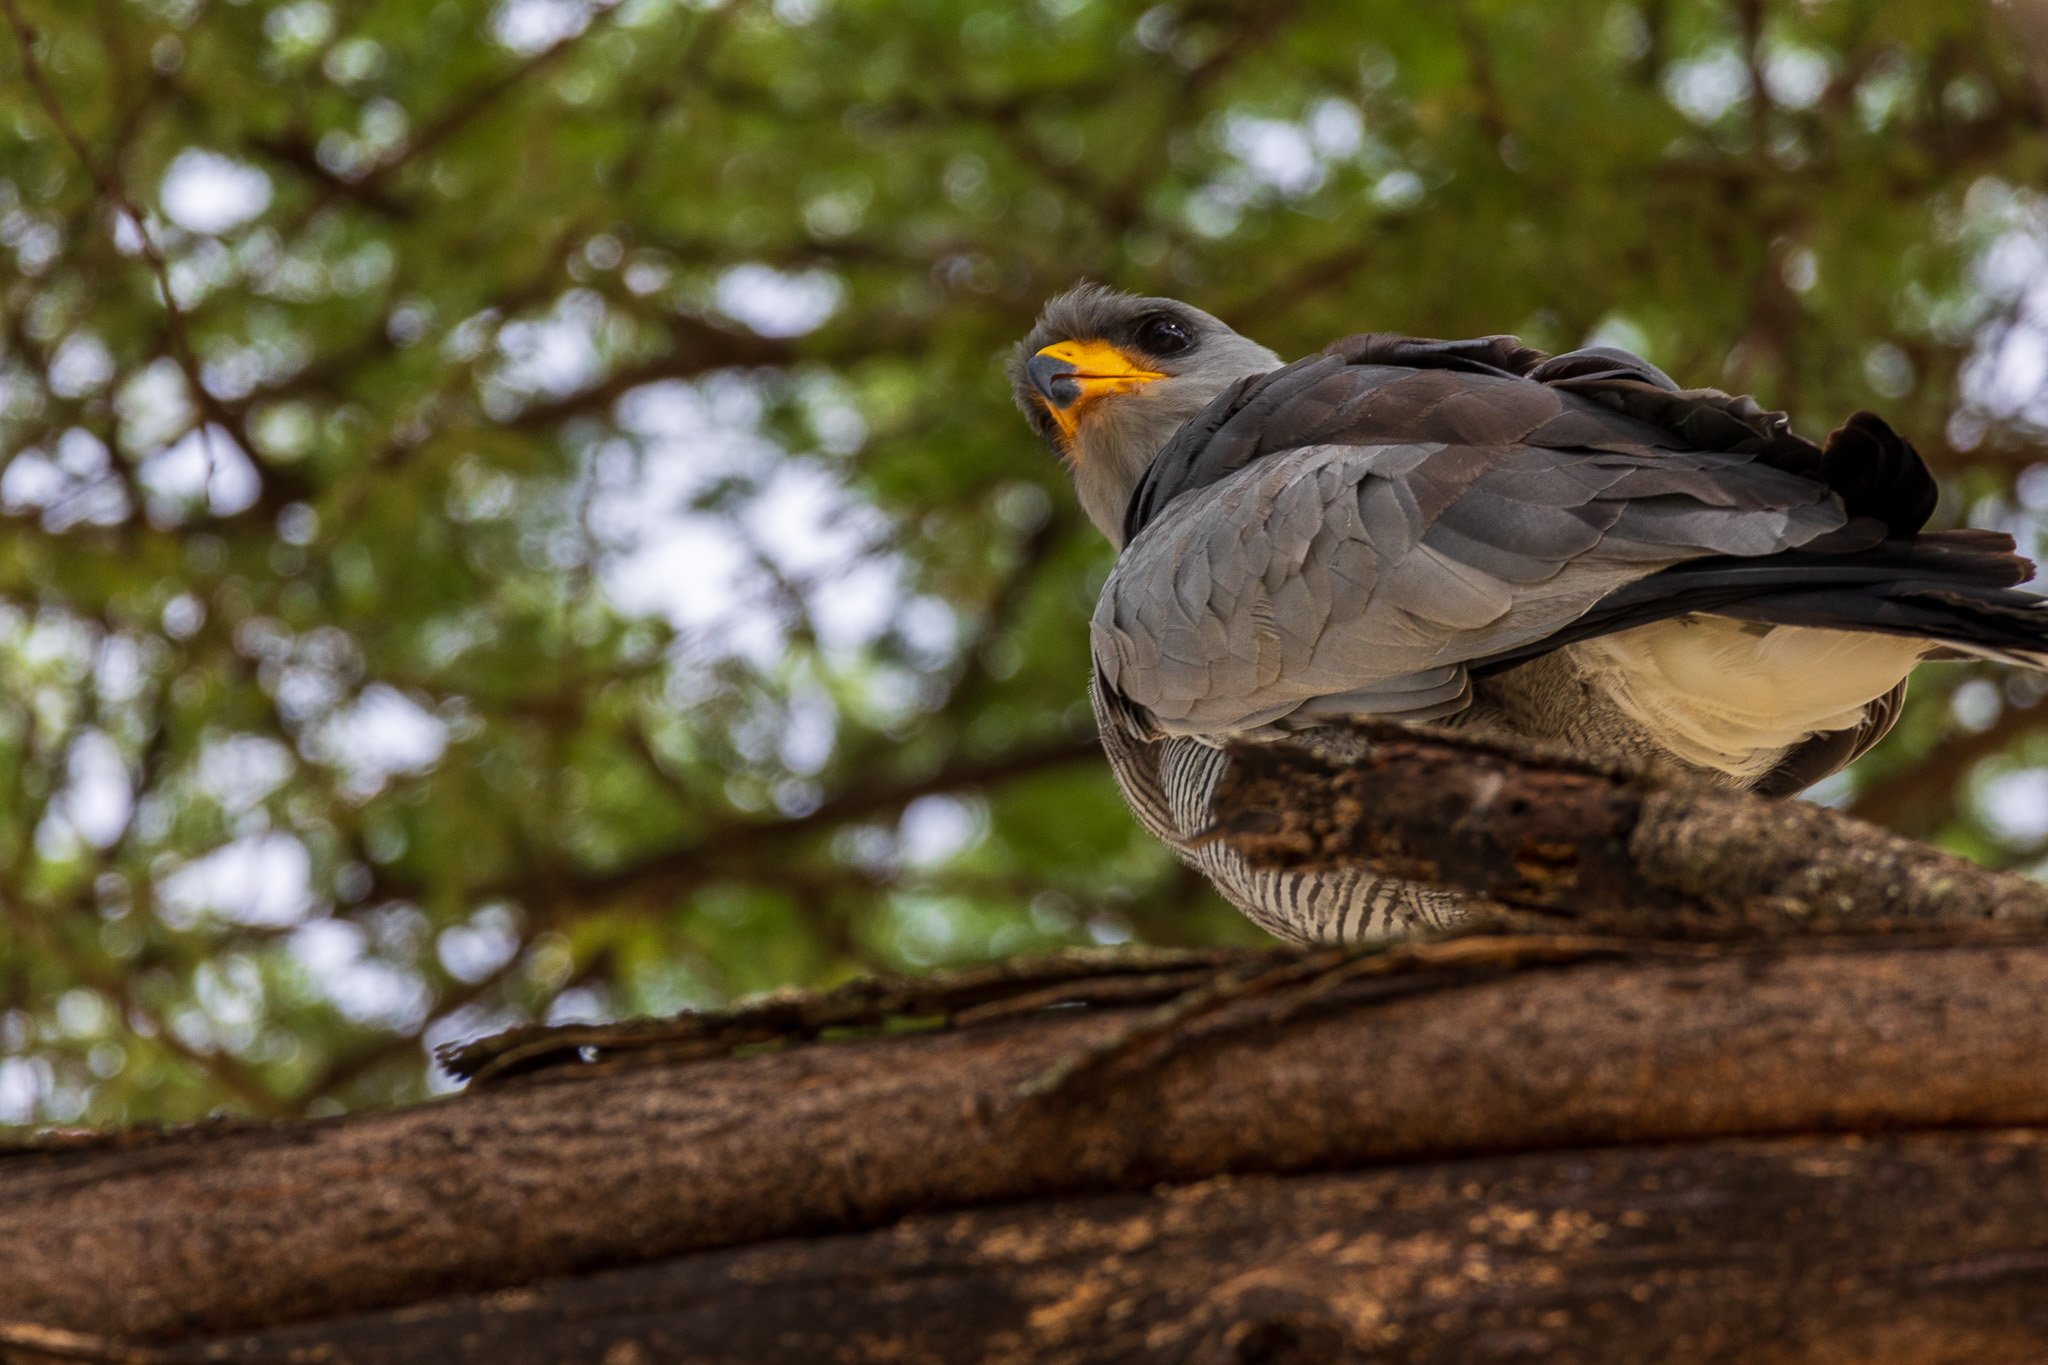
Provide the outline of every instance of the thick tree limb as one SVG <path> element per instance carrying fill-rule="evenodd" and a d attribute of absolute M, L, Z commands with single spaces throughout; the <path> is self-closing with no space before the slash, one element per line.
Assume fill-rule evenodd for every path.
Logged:
<path fill-rule="evenodd" d="M 1559 935 L 1542 966 L 1525 966 L 1540 937 L 1470 938 L 1394 949 L 1394 968 L 1332 988 L 1224 1001 L 1164 1055 L 1122 1058 L 1047 1099 L 1018 1098 L 1034 1080 L 1150 1017 L 1133 1004 L 1048 1008 L 1006 1017 L 982 1000 L 979 1024 L 674 1063 L 650 1046 L 622 1054 L 585 1035 L 596 1064 L 549 1070 L 412 1110 L 312 1123 L 254 1124 L 66 1143 L 0 1157 L 0 1322 L 161 1344 L 488 1292 L 778 1237 L 875 1228 L 917 1211 L 1077 1196 L 1240 1174 L 1441 1161 L 1460 1155 L 1753 1135 L 2048 1124 L 2048 934 L 2032 929 L 1950 929 L 1940 935 L 1673 945 Z M 1923 1191 L 1921 1260 L 1966 1267 L 2022 1251 L 1975 1240 L 1976 1203 L 1948 1198 L 1979 1179 L 1993 1204 L 2009 1195 L 1989 1147 L 1961 1149 L 1977 1176 L 1874 1176 L 1870 1189 Z M 1139 1278 L 1123 1288 L 1087 1251 L 1074 1251 L 1068 1312 L 1151 1314 Z M 1702 1312 L 1741 1317 L 1710 1296 L 1741 1246 L 1699 1242 L 1700 1279 L 1660 1288 Z M 1378 1219 L 1312 1212 L 1319 1195 L 1302 1194 L 1305 1224 L 1339 1234 L 1333 1243 L 1300 1236 L 1292 1256 L 1334 1255 Z M 1461 1189 L 1456 1165 L 1392 1173 L 1373 1187 L 1398 1204 L 1407 1181 Z M 1478 1218 L 1489 1203 L 1414 1206 L 1447 1248 L 1475 1235 L 1470 1226 L 1436 1221 L 1455 1206 Z M 1606 1219 L 1624 1193 L 1586 1175 L 1585 1218 Z M 1525 1301 L 1499 1310 L 1502 1341 L 1544 1325 Z M 985 1258 L 979 1263 L 1021 1305 L 1042 1293 Z M 2032 1274 L 2032 1263 L 1992 1260 L 1964 1277 Z M 1054 980 L 1031 975 L 1010 998 L 1024 1008 Z M 1553 1165 L 1554 1172 L 1610 1170 L 1583 1155 Z M 804 1267 L 798 1248 L 745 1264 Z M 1274 954 L 1218 963 L 1270 972 Z M 1259 1275 L 1249 1270 L 1215 1290 L 1239 1293 Z M 1868 1238 L 1863 1225 L 1838 1225 L 1845 1245 Z M 1683 1175 L 1686 1153 L 1651 1157 Z M 1072 1220 L 1053 1208 L 1039 1234 Z M 1184 971 L 1179 958 L 1143 970 Z"/>
<path fill-rule="evenodd" d="M 1510 907 L 1643 931 L 1944 921 L 2048 917 L 2048 887 L 2021 877 L 1994 871 L 1816 805 L 1764 798 L 1600 767 L 1569 756 L 1445 732 L 1383 725 L 1357 727 L 1371 751 L 1334 762 L 1303 742 L 1239 745 L 1214 797 L 1215 834 L 1258 865 L 1298 868 L 1343 863 L 1456 888 Z"/>
<path fill-rule="evenodd" d="M 2038 1130 L 1859 1138 L 1805 1138 L 1514 1156 L 1424 1167 L 1295 1177 L 1224 1177 L 1175 1188 L 908 1218 L 887 1230 L 715 1252 L 437 1304 L 200 1343 L 142 1357 L 154 1363 L 285 1359 L 547 1365 L 570 1360 L 748 1365 L 918 1361 L 1042 1365 L 1111 1361 L 1258 1362 L 1695 1362 L 1700 1361 L 2033 1362 L 2048 1336 L 2048 1148 Z"/>

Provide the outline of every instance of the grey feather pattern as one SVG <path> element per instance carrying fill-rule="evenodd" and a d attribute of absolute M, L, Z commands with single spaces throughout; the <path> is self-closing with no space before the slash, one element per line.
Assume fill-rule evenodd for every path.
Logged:
<path fill-rule="evenodd" d="M 1494 443 L 1417 442 L 1370 424 L 1334 429 L 1322 410 L 1315 425 L 1345 441 L 1272 451 L 1184 492 L 1163 487 L 1164 507 L 1127 547 L 1105 589 L 1094 621 L 1095 661 L 1105 681 L 1154 715 L 1164 733 L 1213 734 L 1257 728 L 1302 708 L 1326 716 L 1333 700 L 1382 714 L 1436 713 L 1461 687 L 1449 671 L 1548 636 L 1617 589 L 1673 564 L 1713 555 L 1766 556 L 1804 544 L 1845 524 L 1842 503 L 1825 487 L 1736 453 L 1659 448 L 1558 450 L 1514 443 L 1518 430 L 1554 420 L 1558 404 L 1588 402 L 1526 381 L 1490 381 L 1460 374 L 1457 400 L 1403 404 L 1399 410 Z M 1262 591 L 1281 662 L 1277 671 L 1223 667 L 1241 604 Z M 1331 404 L 1325 375 L 1311 392 L 1319 408 L 1367 419 L 1383 409 L 1370 403 Z M 1349 373 L 1368 386 L 1396 370 L 1360 366 Z M 1192 461 L 1190 482 L 1215 472 L 1216 463 Z M 1635 419 L 1608 414 L 1617 431 L 1633 435 Z M 1386 389 L 1416 389 L 1413 374 L 1384 382 Z M 1268 428 L 1285 426 L 1285 406 L 1267 411 Z"/>

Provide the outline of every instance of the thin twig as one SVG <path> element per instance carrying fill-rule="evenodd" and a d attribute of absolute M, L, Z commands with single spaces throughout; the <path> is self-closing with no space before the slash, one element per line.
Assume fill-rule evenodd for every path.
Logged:
<path fill-rule="evenodd" d="M 103 197 L 127 219 L 136 235 L 140 251 L 152 271 L 161 296 L 171 348 L 196 405 L 215 420 L 253 458 L 256 453 L 238 418 L 205 386 L 184 313 L 176 299 L 166 261 L 144 219 L 112 172 L 104 168 L 79 130 L 68 117 L 34 50 L 39 35 L 20 10 L 16 0 L 0 0 L 0 7 L 16 34 L 25 76 L 48 117 Z M 200 438 L 207 457 L 209 487 L 218 464 L 207 424 L 200 424 Z"/>

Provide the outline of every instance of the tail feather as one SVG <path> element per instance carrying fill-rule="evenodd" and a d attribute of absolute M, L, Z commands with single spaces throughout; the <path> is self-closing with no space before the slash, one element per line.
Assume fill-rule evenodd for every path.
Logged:
<path fill-rule="evenodd" d="M 1824 591 L 1771 595 L 1725 610 L 1724 615 L 1765 622 L 1907 636 L 1937 642 L 1945 648 L 1931 657 L 1972 657 L 2048 671 L 2048 599 L 2006 588 L 1967 583 L 1951 585 L 1931 581 L 1858 588 L 1853 591 Z"/>
<path fill-rule="evenodd" d="M 1690 613 L 1707 613 L 1776 624 L 1901 635 L 1936 642 L 1953 656 L 1979 657 L 2048 670 L 2048 599 L 2016 589 L 2033 576 L 2034 565 L 2016 552 L 2012 537 L 1992 531 L 1956 530 L 1888 540 L 1867 549 L 1835 554 L 1796 551 L 1754 558 L 1712 557 L 1674 566 L 1610 594 L 1565 630 L 1525 647 L 1473 663 L 1474 674 L 1494 672 L 1571 643 Z"/>

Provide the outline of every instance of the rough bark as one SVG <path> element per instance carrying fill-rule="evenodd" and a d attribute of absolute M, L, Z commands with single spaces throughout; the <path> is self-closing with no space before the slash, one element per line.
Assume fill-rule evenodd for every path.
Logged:
<path fill-rule="evenodd" d="M 553 1067 L 411 1111 L 79 1141 L 0 1156 L 0 1324 L 165 1344 L 488 1292 L 675 1259 L 646 1276 L 587 1282 L 590 1293 L 672 1282 L 715 1300 L 732 1278 L 786 1266 L 791 1297 L 759 1301 L 788 1320 L 793 1339 L 839 1271 L 924 1233 L 899 1229 L 805 1262 L 801 1247 L 698 1254 L 771 1238 L 875 1229 L 921 1211 L 1143 1190 L 1223 1176 L 1411 1164 L 1258 1198 L 1298 1198 L 1305 1224 L 1345 1239 L 1387 1237 L 1374 1202 L 1440 1189 L 1409 1230 L 1451 1248 L 1483 1217 L 1488 1185 L 1452 1157 L 1787 1133 L 2048 1125 L 2048 938 L 2037 931 L 1952 931 L 1938 937 L 1663 945 L 1581 937 L 1472 938 L 1398 949 L 1378 957 L 1224 958 L 1208 968 L 1233 985 L 1162 1038 L 1132 1031 L 1155 1011 L 1121 1003 L 1030 1012 L 956 1027 L 688 1061 L 668 1060 L 646 1030 L 627 1031 L 633 1050 Z M 1811 1249 L 1863 1246 L 1896 1202 L 1904 1257 L 1977 1277 L 2035 1280 L 2022 1246 L 1980 1240 L 1983 1204 L 2033 1210 L 2030 1138 L 1944 1148 L 1956 1154 L 1949 1176 L 1878 1172 Z M 1767 1242 L 1788 1228 L 1743 1201 L 1775 1189 L 1726 1177 L 1730 1218 L 1697 1224 L 1696 1276 L 1676 1277 L 1671 1322 L 1719 1340 L 1709 1321 L 1744 1314 L 1716 1296 L 1748 1284 L 1760 1304 L 1784 1290 Z M 1558 1192 L 1560 1219 L 1620 1219 L 1634 1182 L 1693 1155 L 1670 1147 L 1622 1159 L 1579 1153 L 1525 1171 Z M 1005 1322 L 978 1294 L 1047 1295 L 1060 1273 L 1082 1312 L 1090 1285 L 1114 1285 L 1112 1259 L 1081 1249 L 1009 1272 L 963 1251 L 970 1280 L 952 1301 L 957 1321 Z M 1230 1272 L 1231 1294 L 1262 1281 L 1256 1256 L 1196 1233 L 1155 1262 L 1159 1285 L 1181 1256 Z M 987 1224 L 1000 1244 L 1096 1209 L 1109 1227 L 1139 1204 L 1080 1204 Z M 930 1281 L 855 1294 L 843 1312 L 872 1311 L 885 1336 L 891 1305 L 945 1295 L 939 1258 Z M 1489 1342 L 1550 1330 L 1535 1298 L 1505 1301 Z M 1629 1253 L 1587 1264 L 1583 1290 L 1641 1272 Z M 1052 1094 L 1032 1083 L 1081 1056 L 1098 1062 Z M 1144 1321 L 1151 1301 L 1131 1293 L 1087 1309 Z M 1814 1161 L 1856 1161 L 1854 1145 L 1811 1148 Z M 1254 1229 L 1257 1202 L 1216 1216 Z M 1383 1291 L 1367 1286 L 1343 1301 L 1357 1308 Z"/>
<path fill-rule="evenodd" d="M 1732 926 L 1805 928 L 1890 921 L 1923 923 L 2048 916 L 2048 888 L 2024 878 L 1991 870 L 1828 809 L 1602 767 L 1549 751 L 1412 728 L 1360 725 L 1367 751 L 1335 763 L 1307 745 L 1288 741 L 1238 746 L 1214 796 L 1215 836 L 1256 864 L 1294 869 L 1341 863 L 1463 890 L 1513 909 L 1563 915 L 1585 924 L 1626 923 L 1633 931 L 1725 931 Z"/>
<path fill-rule="evenodd" d="M 1195 1365 L 1541 1362 L 1892 1362 L 2033 1365 L 2048 1338 L 2048 1154 L 2039 1132 L 2006 1130 L 1857 1139 L 1809 1138 L 1523 1155 L 1366 1172 L 1222 1178 L 1152 1191 L 910 1217 L 884 1230 L 712 1252 L 504 1292 L 185 1345 L 144 1359 L 161 1362 L 231 1361 L 605 1363 L 1000 1365 L 1167 1361 Z"/>

